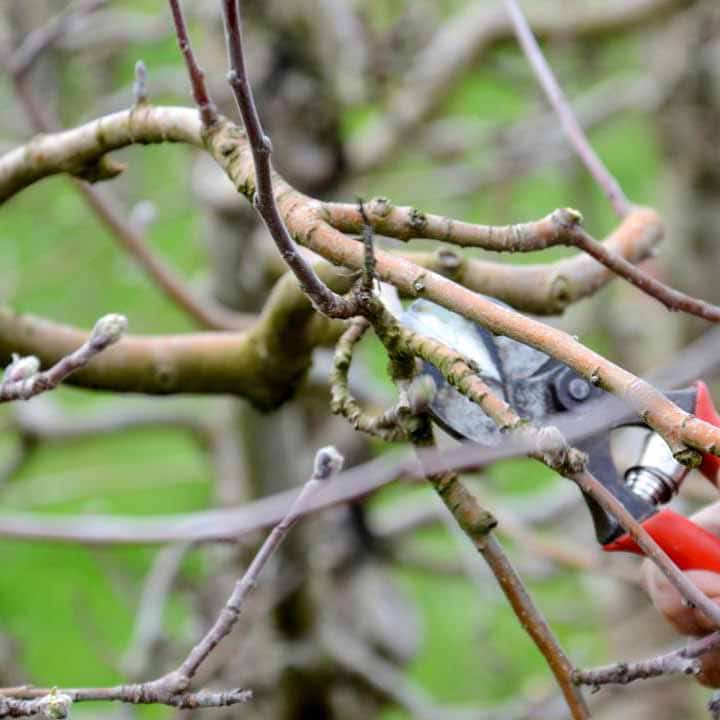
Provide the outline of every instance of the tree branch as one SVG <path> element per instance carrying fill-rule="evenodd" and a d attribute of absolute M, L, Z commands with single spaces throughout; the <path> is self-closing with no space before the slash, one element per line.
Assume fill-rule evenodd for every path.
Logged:
<path fill-rule="evenodd" d="M 516 0 L 502 0 L 511 18 L 517 38 L 547 98 L 560 120 L 569 141 L 579 157 L 608 199 L 617 215 L 623 218 L 629 211 L 631 206 L 618 181 L 609 171 L 590 144 L 554 74 L 546 60 L 519 5 Z"/>
<path fill-rule="evenodd" d="M 560 688 L 574 720 L 590 718 L 590 713 L 581 694 L 573 682 L 574 668 L 542 614 L 533 601 L 519 576 L 492 533 L 497 522 L 491 514 L 480 507 L 476 499 L 463 483 L 456 472 L 433 473 L 426 470 L 426 476 L 460 527 L 483 557 L 490 568 L 523 627 L 545 658 Z M 414 445 L 419 448 L 434 447 L 434 440 L 432 426 L 429 416 L 426 414 L 414 417 L 412 425 L 408 425 L 408 432 Z"/>
<path fill-rule="evenodd" d="M 177 669 L 158 679 L 142 683 L 111 688 L 94 688 L 54 690 L 30 688 L 0 688 L 0 716 L 19 717 L 41 713 L 48 703 L 56 704 L 56 717 L 65 717 L 71 703 L 86 700 L 114 700 L 135 704 L 165 704 L 180 708 L 217 707 L 247 702 L 252 694 L 244 690 L 187 692 L 189 687 L 199 668 L 217 646 L 231 631 L 237 621 L 245 600 L 255 587 L 264 567 L 278 549 L 292 527 L 307 511 L 309 502 L 341 468 L 343 459 L 335 449 L 330 446 L 317 451 L 312 475 L 300 491 L 282 519 L 266 539 L 243 576 L 237 583 L 216 621 L 199 643 L 193 648 Z"/>
<path fill-rule="evenodd" d="M 134 684 L 103 688 L 36 688 L 32 687 L 0 688 L 0 717 L 21 717 L 38 715 L 60 719 L 67 717 L 72 703 L 88 701 L 113 701 L 137 705 L 142 704 L 160 704 L 182 709 L 192 709 L 206 707 L 223 707 L 245 703 L 252 699 L 252 692 L 241 689 L 219 691 L 175 692 L 159 680 L 148 683 Z"/>
<path fill-rule="evenodd" d="M 225 605 L 213 626 L 182 662 L 177 671 L 181 676 L 192 679 L 201 665 L 218 644 L 228 635 L 237 621 L 245 601 L 257 584 L 260 574 L 267 563 L 280 546 L 293 525 L 308 511 L 308 504 L 323 485 L 342 469 L 343 457 L 333 447 L 329 446 L 319 450 L 315 457 L 313 473 L 301 490 L 284 517 L 265 540 L 245 573 L 235 586 Z"/>
<path fill-rule="evenodd" d="M 127 326 L 126 317 L 119 315 L 108 315 L 98 320 L 88 340 L 77 349 L 61 359 L 46 371 L 39 372 L 40 362 L 35 356 L 15 357 L 11 365 L 6 368 L 3 380 L 0 384 L 0 402 L 7 402 L 17 400 L 27 400 L 41 393 L 54 389 L 70 375 L 85 367 L 97 355 L 119 341 Z"/>
<path fill-rule="evenodd" d="M 139 265 L 174 304 L 203 327 L 220 330 L 245 328 L 249 323 L 249 317 L 226 309 L 210 300 L 197 298 L 180 275 L 146 243 L 144 237 L 127 222 L 109 197 L 103 197 L 97 190 L 86 183 L 83 179 L 95 180 L 112 177 L 122 171 L 122 167 L 110 163 L 108 157 L 103 157 L 73 178 L 73 185 L 99 220 L 104 225 L 119 244 Z M 39 104 L 32 94 L 22 73 L 15 72 L 11 65 L 9 69 L 15 92 L 29 119 L 37 132 L 49 133 L 57 123 Z M 136 81 L 134 85 L 134 109 L 147 102 L 145 82 L 146 71 L 143 63 L 136 63 Z M 200 114 L 203 120 L 210 119 L 217 120 L 217 114 L 210 99 Z M 202 85 L 202 71 L 198 70 Z"/>
<path fill-rule="evenodd" d="M 376 251 L 377 275 L 410 297 L 422 295 L 482 325 L 497 334 L 506 335 L 545 352 L 568 365 L 592 382 L 617 395 L 664 437 L 675 452 L 682 452 L 684 444 L 704 453 L 720 453 L 720 430 L 683 412 L 649 384 L 585 347 L 570 335 L 500 306 L 434 273 L 390 253 Z M 41 177 L 61 171 L 77 172 L 109 151 L 136 142 L 182 141 L 197 144 L 201 141 L 198 117 L 188 109 L 139 108 L 133 113 L 117 113 L 71 131 L 38 139 L 25 148 L 13 151 L 0 160 L 0 201 Z M 359 270 L 364 267 L 363 247 L 333 228 L 322 219 L 322 206 L 293 189 L 276 174 L 274 185 L 279 211 L 285 218 L 291 233 L 303 244 L 335 264 Z M 247 140 L 232 123 L 219 123 L 206 135 L 206 148 L 223 168 L 239 190 L 250 197 L 254 195 L 253 163 L 247 152 Z"/>
<path fill-rule="evenodd" d="M 369 323 L 365 318 L 359 317 L 352 320 L 350 324 L 337 343 L 334 356 L 333 367 L 330 377 L 331 393 L 330 407 L 332 412 L 346 418 L 353 428 L 389 442 L 406 439 L 398 421 L 398 416 L 402 409 L 399 404 L 380 415 L 373 416 L 363 411 L 359 403 L 350 393 L 348 376 L 354 347 L 369 327 Z M 406 410 L 410 408 L 406 402 L 403 406 Z"/>
<path fill-rule="evenodd" d="M 297 389 L 311 363 L 313 350 L 322 341 L 336 338 L 340 328 L 315 313 L 306 297 L 300 292 L 293 276 L 289 274 L 278 281 L 257 321 L 250 329 L 242 333 L 189 333 L 180 335 L 126 336 L 122 342 L 107 351 L 88 367 L 71 378 L 71 382 L 81 384 L 85 387 L 154 394 L 187 393 L 232 393 L 246 398 L 259 407 L 272 408 L 287 400 Z M 86 332 L 28 315 L 18 315 L 0 305 L 0 358 L 9 357 L 14 351 L 23 355 L 36 354 L 45 365 L 53 364 L 87 340 Z M 335 287 L 348 290 L 353 279 L 320 262 L 317 270 Z"/>
<path fill-rule="evenodd" d="M 357 314 L 355 303 L 336 294 L 325 285 L 298 251 L 278 210 L 273 189 L 273 181 L 270 157 L 272 150 L 270 139 L 263 130 L 246 70 L 242 44 L 241 23 L 236 0 L 222 0 L 229 68 L 228 81 L 232 89 L 245 128 L 254 166 L 255 186 L 252 198 L 253 204 L 262 218 L 283 259 L 295 275 L 301 288 L 320 312 L 329 317 L 338 318 L 347 318 Z"/>
<path fill-rule="evenodd" d="M 76 0 L 60 13 L 52 18 L 43 26 L 28 34 L 23 42 L 11 57 L 8 64 L 10 73 L 20 79 L 24 78 L 29 72 L 43 53 L 56 44 L 65 34 L 77 18 L 90 14 L 107 4 L 107 0 Z"/>
<path fill-rule="evenodd" d="M 183 15 L 180 0 L 169 0 L 179 47 L 184 59 L 192 90 L 193 98 L 198 109 L 204 127 L 209 127 L 218 121 L 217 109 L 209 93 L 205 80 L 204 73 L 198 64 L 196 60 Z"/>

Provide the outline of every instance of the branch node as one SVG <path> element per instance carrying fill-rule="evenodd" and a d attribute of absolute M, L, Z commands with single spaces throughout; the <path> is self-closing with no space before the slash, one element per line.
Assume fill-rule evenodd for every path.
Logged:
<path fill-rule="evenodd" d="M 370 212 L 375 215 L 382 218 L 387 217 L 393 209 L 393 205 L 389 198 L 383 196 L 379 196 L 372 199 L 369 204 Z"/>
<path fill-rule="evenodd" d="M 68 717 L 73 701 L 69 695 L 58 691 L 57 688 L 53 688 L 50 694 L 40 699 L 37 704 L 38 714 L 47 720 L 64 720 Z"/>

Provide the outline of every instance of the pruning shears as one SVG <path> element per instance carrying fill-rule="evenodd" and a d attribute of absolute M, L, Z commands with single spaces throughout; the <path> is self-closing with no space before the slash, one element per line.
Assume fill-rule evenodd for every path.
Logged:
<path fill-rule="evenodd" d="M 588 455 L 588 470 L 617 498 L 682 570 L 703 569 L 720 573 L 720 539 L 677 512 L 664 506 L 676 495 L 690 470 L 677 461 L 663 438 L 629 411 L 621 418 L 615 417 L 610 426 L 572 443 Z M 591 417 L 592 402 L 607 394 L 565 364 L 511 338 L 495 335 L 469 320 L 426 300 L 416 300 L 400 317 L 406 327 L 443 343 L 468 359 L 488 386 L 501 397 L 523 418 L 539 422 L 559 413 L 571 413 L 579 428 Z M 487 446 L 497 445 L 501 440 L 500 431 L 481 408 L 454 389 L 433 365 L 425 363 L 422 372 L 433 379 L 436 390 L 428 407 L 434 420 L 452 436 Z M 621 551 L 642 554 L 641 550 L 615 519 L 591 497 L 582 493 L 593 520 L 597 539 L 605 551 Z M 698 379 L 691 387 L 665 392 L 666 396 L 687 412 L 720 428 L 720 419 L 706 384 Z M 614 431 L 633 427 L 641 439 L 634 449 L 634 461 L 623 472 L 613 458 L 611 440 Z M 717 484 L 720 458 L 706 453 L 699 470 L 713 484 Z"/>

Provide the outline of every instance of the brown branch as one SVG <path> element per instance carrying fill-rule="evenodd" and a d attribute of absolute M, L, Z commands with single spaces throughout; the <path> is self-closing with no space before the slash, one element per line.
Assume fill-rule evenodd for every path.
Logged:
<path fill-rule="evenodd" d="M 431 483 L 459 526 L 487 562 L 522 625 L 545 658 L 562 692 L 574 720 L 580 720 L 591 717 L 586 703 L 572 680 L 573 666 L 512 565 L 491 532 L 498 522 L 492 514 L 482 508 L 454 470 L 437 473 L 432 472 L 419 456 L 420 465 L 427 480 Z M 368 316 L 378 337 L 384 345 L 390 359 L 390 374 L 400 389 L 411 380 L 415 372 L 414 355 L 432 362 L 449 382 L 479 405 L 496 423 L 501 430 L 516 431 L 524 424 L 508 404 L 495 396 L 458 353 L 436 341 L 405 329 L 378 302 Z M 416 450 L 436 447 L 430 414 L 422 411 L 401 416 L 402 427 Z M 557 453 L 554 459 L 564 469 L 572 464 L 568 453 Z M 548 456 L 543 452 L 542 459 L 548 463 Z"/>
<path fill-rule="evenodd" d="M 570 228 L 582 220 L 578 212 L 568 208 L 557 209 L 540 220 L 504 226 L 491 226 L 464 222 L 453 218 L 425 213 L 418 208 L 395 206 L 388 198 L 378 197 L 363 205 L 374 232 L 406 242 L 412 239 L 431 239 L 466 247 L 477 247 L 497 252 L 525 252 L 541 250 L 565 243 Z M 327 202 L 323 204 L 324 217 L 333 227 L 344 233 L 360 233 L 364 225 L 362 216 L 357 206 L 347 203 L 335 203 Z"/>
<path fill-rule="evenodd" d="M 617 395 L 668 441 L 673 451 L 682 452 L 684 444 L 706 453 L 720 452 L 720 430 L 683 412 L 649 384 L 585 347 L 572 336 L 500 306 L 448 280 L 390 253 L 376 251 L 377 275 L 409 296 L 422 295 L 486 327 L 496 334 L 507 335 L 559 359 L 592 382 Z M 98 140 L 97 121 L 57 136 L 47 136 L 22 149 L 11 152 L 0 161 L 0 198 L 9 196 L 36 179 L 60 171 L 72 171 L 111 150 L 135 142 L 186 141 L 194 144 L 201 141 L 199 122 L 194 122 L 180 109 L 140 108 L 131 116 L 122 112 L 102 119 L 102 140 Z M 295 191 L 276 175 L 274 185 L 280 211 L 293 235 L 303 244 L 338 265 L 360 270 L 364 267 L 364 248 L 327 224 L 317 203 Z M 251 198 L 254 194 L 253 162 L 247 153 L 247 140 L 232 123 L 219 123 L 206 138 L 206 148 L 232 179 L 238 189 Z M 67 157 L 75 157 L 77 165 L 68 165 Z M 46 153 L 37 161 L 40 149 Z"/>
<path fill-rule="evenodd" d="M 600 481 L 587 471 L 583 470 L 566 476 L 573 480 L 583 491 L 594 499 L 608 512 L 613 516 L 638 545 L 646 556 L 652 561 L 678 591 L 684 599 L 703 612 L 716 626 L 720 629 L 720 607 L 707 597 L 686 574 L 680 571 L 675 564 L 648 533 L 625 508 L 612 493 L 605 488 Z"/>
<path fill-rule="evenodd" d="M 519 576 L 492 533 L 497 522 L 491 514 L 480 507 L 476 499 L 454 471 L 435 473 L 427 471 L 426 476 L 460 527 L 483 557 L 492 571 L 524 629 L 530 636 L 546 660 L 557 681 L 574 720 L 591 717 L 589 711 L 581 694 L 573 681 L 574 668 L 542 614 L 533 601 Z M 414 445 L 420 449 L 435 446 L 431 422 L 428 415 L 415 416 L 410 436 Z"/>
<path fill-rule="evenodd" d="M 481 407 L 500 429 L 531 438 L 536 446 L 528 454 L 575 483 L 615 518 L 685 599 L 699 609 L 720 628 L 720 608 L 697 587 L 675 564 L 642 526 L 612 493 L 586 469 L 586 456 L 571 446 L 555 426 L 537 427 L 520 418 L 512 407 L 496 396 L 460 353 L 435 340 L 410 331 L 398 325 L 388 329 L 375 321 L 374 329 L 385 345 L 392 362 L 395 362 L 396 348 L 400 347 L 405 354 L 417 355 L 434 365 L 451 385 Z M 431 429 L 425 429 L 425 444 L 432 444 Z M 453 500 L 449 507 L 465 502 L 462 497 Z M 406 421 L 406 429 L 411 439 L 414 437 Z M 453 513 L 462 528 L 464 520 Z"/>
<path fill-rule="evenodd" d="M 184 59 L 192 90 L 193 98 L 200 114 L 204 127 L 210 127 L 218 121 L 218 114 L 217 109 L 209 93 L 205 80 L 204 73 L 198 64 L 192 47 L 181 7 L 180 0 L 169 0 L 179 47 Z"/>
<path fill-rule="evenodd" d="M 312 474 L 283 517 L 263 543 L 242 578 L 238 581 L 216 621 L 199 643 L 194 646 L 177 669 L 155 680 L 112 688 L 97 688 L 53 690 L 30 688 L 0 688 L 0 717 L 7 716 L 15 717 L 38 714 L 48 702 L 58 704 L 57 717 L 65 717 L 71 703 L 83 700 L 114 700 L 137 704 L 165 704 L 180 708 L 215 707 L 230 705 L 248 701 L 252 695 L 248 691 L 234 690 L 219 692 L 202 691 L 191 693 L 188 689 L 199 668 L 217 646 L 231 631 L 237 621 L 245 600 L 255 587 L 264 567 L 278 549 L 294 524 L 307 512 L 309 502 L 341 468 L 343 459 L 333 447 L 319 449 L 316 455 Z"/>
<path fill-rule="evenodd" d="M 584 231 L 580 226 L 572 229 L 567 242 L 589 254 L 616 274 L 634 285 L 645 293 L 658 300 L 670 310 L 682 311 L 713 322 L 720 322 L 720 307 L 672 288 L 636 267 L 620 256 L 611 252 L 602 244 L 598 242 Z"/>
<path fill-rule="evenodd" d="M 295 275 L 301 288 L 311 300 L 314 306 L 328 317 L 347 318 L 357 314 L 355 303 L 336 294 L 323 283 L 299 252 L 278 210 L 273 189 L 272 167 L 270 158 L 272 150 L 270 139 L 263 130 L 246 70 L 242 42 L 241 23 L 236 0 L 223 0 L 223 13 L 230 70 L 228 74 L 228 81 L 231 87 L 246 131 L 254 168 L 255 184 L 252 201 L 263 220 L 283 259 Z M 231 145 L 228 153 L 233 153 L 234 149 Z"/>
<path fill-rule="evenodd" d="M 378 197 L 365 204 L 364 208 L 375 232 L 406 242 L 415 239 L 429 239 L 464 247 L 473 247 L 495 252 L 533 252 L 561 245 L 574 247 L 579 243 L 576 234 L 582 222 L 582 214 L 571 208 L 559 208 L 539 220 L 502 226 L 494 226 L 464 222 L 453 218 L 426 213 L 416 207 L 396 206 L 388 198 Z M 356 234 L 362 231 L 363 219 L 357 207 L 349 203 L 324 202 L 322 206 L 324 219 L 336 229 L 347 234 Z M 636 225 L 643 226 L 659 235 L 662 231 L 662 221 L 653 209 L 634 206 L 618 227 L 618 233 L 623 228 L 633 228 L 637 233 Z"/>
<path fill-rule="evenodd" d="M 575 683 L 596 686 L 608 684 L 626 684 L 635 680 L 677 673 L 690 674 L 696 674 L 702 669 L 695 661 L 704 655 L 720 646 L 720 631 L 716 631 L 677 650 L 644 660 L 635 662 L 619 662 L 609 665 L 586 670 L 576 670 L 575 675 Z"/>
<path fill-rule="evenodd" d="M 87 515 L 52 517 L 18 513 L 0 513 L 0 536 L 59 542 L 98 544 L 150 544 L 183 541 L 226 541 L 277 523 L 285 514 L 293 498 L 292 492 L 276 494 L 223 512 L 201 512 L 141 518 L 134 516 L 102 515 Z M 386 458 L 371 461 L 344 472 L 321 493 L 308 511 L 312 512 L 363 496 L 401 477 L 413 478 L 418 476 L 417 464 L 410 456 L 401 454 L 390 459 Z M 424 467 L 436 474 L 452 469 L 476 470 L 497 461 L 526 454 L 535 449 L 534 441 L 527 437 L 507 436 L 499 446 L 490 448 L 467 444 L 449 449 L 422 452 Z M 699 376 L 716 373 L 720 367 L 716 351 L 719 330 L 715 329 L 676 356 L 672 364 L 662 370 L 664 382 L 682 385 Z M 577 414 L 571 412 L 549 418 L 569 442 L 579 440 L 613 424 L 625 416 L 626 411 L 622 404 L 609 396 L 596 404 L 595 409 L 579 423 Z M 547 513 L 544 507 L 540 517 L 546 517 Z M 558 512 L 554 504 L 550 511 Z"/>
<path fill-rule="evenodd" d="M 433 252 L 420 252 L 412 251 L 395 253 L 415 264 L 449 278 L 471 290 L 503 300 L 519 310 L 541 315 L 561 314 L 567 307 L 581 299 L 591 296 L 616 277 L 614 273 L 584 253 L 547 264 L 510 265 L 469 258 L 448 247 L 443 247 Z M 604 242 L 611 251 L 623 256 L 630 262 L 639 262 L 647 257 L 662 237 L 663 227 L 656 213 L 649 209 L 634 209 Z"/>
<path fill-rule="evenodd" d="M 464 247 L 476 247 L 495 252 L 528 252 L 542 250 L 559 245 L 578 248 L 592 257 L 613 272 L 664 304 L 668 309 L 683 311 L 714 322 L 720 321 L 720 307 L 675 290 L 641 270 L 611 248 L 610 242 L 599 243 L 581 227 L 582 217 L 577 211 L 567 208 L 557 209 L 540 220 L 504 226 L 491 226 L 467 223 L 446 217 L 426 214 L 415 208 L 394 206 L 385 198 L 377 198 L 366 205 L 366 211 L 376 232 L 405 242 L 415 238 L 432 239 Z M 344 233 L 357 233 L 363 228 L 363 221 L 358 210 L 349 204 L 326 203 L 322 206 L 331 225 Z M 643 234 L 657 237 L 662 234 L 662 226 L 659 218 L 653 210 L 645 208 L 630 208 L 624 217 L 622 226 L 644 225 Z M 438 263 L 459 262 L 456 256 L 444 254 L 438 257 Z"/>
<path fill-rule="evenodd" d="M 3 380 L 0 384 L 0 402 L 8 402 L 16 400 L 27 400 L 44 392 L 54 389 L 69 376 L 88 365 L 93 358 L 120 340 L 127 326 L 126 317 L 119 315 L 108 315 L 98 320 L 88 340 L 75 350 L 62 358 L 46 371 L 39 372 L 40 362 L 35 356 L 16 357 L 6 370 Z"/>
<path fill-rule="evenodd" d="M 609 684 L 620 684 L 625 685 L 640 679 L 646 679 L 677 674 L 696 675 L 700 672 L 700 663 L 695 659 L 690 659 L 684 656 L 681 651 L 675 651 L 639 662 L 618 662 L 586 670 L 576 670 L 573 677 L 576 683 L 582 685 L 588 685 L 594 688 Z"/>
<path fill-rule="evenodd" d="M 631 206 L 617 180 L 609 171 L 590 144 L 555 76 L 545 58 L 521 9 L 516 0 L 502 0 L 511 18 L 517 38 L 546 96 L 559 118 L 569 141 L 581 160 L 607 197 L 617 215 L 623 218 L 629 211 Z"/>
<path fill-rule="evenodd" d="M 272 408 L 290 398 L 299 386 L 312 360 L 312 352 L 321 341 L 336 339 L 338 333 L 333 331 L 334 323 L 318 316 L 307 299 L 299 290 L 293 276 L 289 274 L 279 280 L 271 293 L 259 318 L 250 329 L 242 333 L 189 333 L 180 335 L 126 336 L 121 343 L 105 352 L 90 366 L 71 378 L 70 382 L 93 388 L 113 389 L 117 391 L 167 394 L 181 392 L 232 393 L 246 398 L 259 407 Z M 9 357 L 14 352 L 24 355 L 36 354 L 45 365 L 53 364 L 87 340 L 87 334 L 79 330 L 32 316 L 18 315 L 0 305 L 0 358 Z M 327 281 L 339 289 L 349 289 L 353 279 L 320 262 L 317 269 Z"/>

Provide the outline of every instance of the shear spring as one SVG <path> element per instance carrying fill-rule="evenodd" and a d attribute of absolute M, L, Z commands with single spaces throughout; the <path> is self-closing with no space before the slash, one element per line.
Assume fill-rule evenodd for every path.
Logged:
<path fill-rule="evenodd" d="M 652 470 L 646 467 L 635 467 L 628 470 L 625 477 L 626 483 L 636 495 L 655 505 L 661 505 L 666 503 L 679 491 L 679 485 L 674 478 Z"/>

